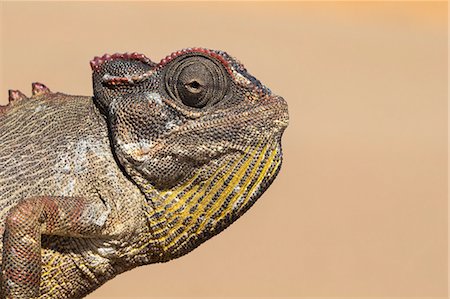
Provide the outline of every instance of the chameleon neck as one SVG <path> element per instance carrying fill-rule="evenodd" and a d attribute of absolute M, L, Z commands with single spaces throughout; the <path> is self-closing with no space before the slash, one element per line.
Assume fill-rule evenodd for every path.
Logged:
<path fill-rule="evenodd" d="M 158 261 L 166 261 L 185 254 L 192 250 L 205 241 L 223 230 L 244 213 L 268 187 L 275 177 L 281 167 L 281 149 L 277 145 L 267 144 L 263 147 L 257 147 L 247 151 L 237 158 L 223 162 L 208 179 L 202 181 L 200 173 L 195 174 L 183 184 L 170 190 L 158 191 L 148 185 L 144 192 L 159 199 L 147 203 L 147 217 L 152 236 L 147 236 L 141 247 L 135 250 L 140 251 L 146 247 L 154 252 L 156 248 L 160 248 Z"/>

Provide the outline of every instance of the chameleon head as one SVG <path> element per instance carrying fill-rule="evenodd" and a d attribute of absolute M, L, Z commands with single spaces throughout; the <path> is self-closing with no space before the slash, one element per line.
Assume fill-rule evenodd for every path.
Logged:
<path fill-rule="evenodd" d="M 93 71 L 94 99 L 107 118 L 116 155 L 123 167 L 155 206 L 159 203 L 168 210 L 179 206 L 184 219 L 192 218 L 209 229 L 226 227 L 248 209 L 273 181 L 281 166 L 281 136 L 288 123 L 287 105 L 282 97 L 272 94 L 270 90 L 249 74 L 242 64 L 224 52 L 197 48 L 176 51 L 157 64 L 139 53 L 98 56 L 91 63 Z"/>

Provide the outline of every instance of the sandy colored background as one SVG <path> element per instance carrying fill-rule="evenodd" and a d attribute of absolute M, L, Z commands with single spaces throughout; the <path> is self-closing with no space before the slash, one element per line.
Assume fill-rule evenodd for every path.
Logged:
<path fill-rule="evenodd" d="M 423 3 L 161 3 L 21 3 L 1 2 L 0 102 L 7 102 L 7 88 L 20 89 L 29 95 L 32 81 L 42 81 L 53 90 L 86 95 L 92 94 L 89 61 L 95 55 L 114 52 L 139 51 L 157 61 L 173 51 L 192 45 L 225 50 L 240 59 L 255 76 L 288 101 L 291 121 L 284 137 L 285 162 L 279 177 L 255 206 L 234 225 L 190 254 L 170 263 L 146 266 L 121 275 L 92 294 L 87 298 L 229 297 L 278 297 L 282 296 L 305 297 L 447 297 L 447 6 L 445 2 Z"/>

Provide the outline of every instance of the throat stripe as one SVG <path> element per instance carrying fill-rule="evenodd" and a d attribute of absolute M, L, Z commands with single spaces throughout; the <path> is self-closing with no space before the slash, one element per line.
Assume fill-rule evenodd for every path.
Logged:
<path fill-rule="evenodd" d="M 220 207 L 223 201 L 225 201 L 231 192 L 236 186 L 240 186 L 242 182 L 245 178 L 245 174 L 249 168 L 256 169 L 261 164 L 267 150 L 267 146 L 263 148 L 261 153 L 257 154 L 258 148 L 254 151 L 250 157 L 244 162 L 236 173 L 231 179 L 230 183 L 225 185 L 219 186 L 225 189 L 219 190 L 216 189 L 214 194 L 208 194 L 206 197 L 207 202 L 211 202 L 212 198 L 219 198 L 223 200 L 215 202 L 213 204 L 214 208 L 210 209 L 209 211 L 205 209 L 206 214 L 204 219 L 209 219 L 214 212 Z M 202 231 L 207 224 L 207 221 L 203 221 L 199 226 L 198 231 Z"/>

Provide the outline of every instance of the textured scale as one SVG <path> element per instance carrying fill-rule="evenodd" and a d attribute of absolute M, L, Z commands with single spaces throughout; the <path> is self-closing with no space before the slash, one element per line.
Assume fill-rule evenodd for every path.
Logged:
<path fill-rule="evenodd" d="M 92 59 L 94 97 L 73 96 L 52 92 L 42 83 L 32 83 L 32 97 L 28 98 L 19 91 L 9 91 L 10 104 L 0 108 L 0 230 L 4 242 L 0 243 L 2 276 L 2 298 L 81 298 L 120 273 L 141 265 L 172 260 L 189 252 L 227 227 L 247 211 L 271 184 L 281 167 L 281 136 L 288 123 L 287 104 L 248 73 L 242 64 L 224 52 L 198 48 L 191 48 L 175 52 L 157 64 L 139 53 L 106 55 Z"/>
<path fill-rule="evenodd" d="M 143 201 L 142 196 L 133 184 L 126 179 L 114 160 L 109 143 L 105 121 L 96 111 L 91 98 L 70 96 L 62 94 L 53 94 L 25 100 L 0 119 L 0 166 L 0 214 L 0 232 L 4 230 L 5 218 L 9 210 L 21 199 L 38 195 L 63 196 L 88 196 L 102 204 L 100 198 L 101 192 L 122 194 L 124 200 L 121 218 L 125 227 L 128 220 L 126 201 Z M 100 269 L 96 260 L 91 267 L 87 264 L 82 272 L 76 262 L 86 264 L 83 255 L 92 256 L 102 261 L 97 251 L 86 252 L 92 239 L 46 238 L 44 237 L 42 254 L 44 268 L 42 276 L 51 278 L 42 287 L 42 293 L 49 291 L 55 292 L 62 288 L 66 292 L 72 291 L 67 282 L 71 281 L 75 282 L 84 280 L 84 272 L 99 271 L 97 275 L 100 279 L 103 271 L 111 271 L 105 263 L 105 269 Z M 70 254 L 61 254 L 65 247 L 70 248 Z M 75 279 L 68 280 L 67 273 Z M 82 119 L 84 124 L 79 126 Z"/>

